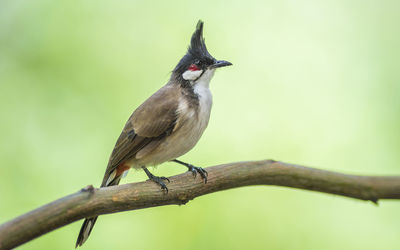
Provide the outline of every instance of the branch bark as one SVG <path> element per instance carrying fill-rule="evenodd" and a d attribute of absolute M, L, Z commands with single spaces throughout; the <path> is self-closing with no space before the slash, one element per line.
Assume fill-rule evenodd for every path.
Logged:
<path fill-rule="evenodd" d="M 174 204 L 179 205 L 184 204 L 196 197 L 210 193 L 238 187 L 253 185 L 275 185 L 316 191 L 350 197 L 362 200 L 369 200 L 376 203 L 380 199 L 400 199 L 400 176 L 365 176 L 349 175 L 270 160 L 260 161 L 231 163 L 207 168 L 208 174 L 208 181 L 205 185 L 199 176 L 195 180 L 190 172 L 171 177 L 168 185 L 169 193 L 165 195 L 156 184 L 148 181 L 98 189 L 89 186 L 78 192 L 57 200 L 18 217 L 10 221 L 0 225 L 0 249 L 9 249 L 20 245 L 53 230 L 86 217 L 131 210 Z"/>

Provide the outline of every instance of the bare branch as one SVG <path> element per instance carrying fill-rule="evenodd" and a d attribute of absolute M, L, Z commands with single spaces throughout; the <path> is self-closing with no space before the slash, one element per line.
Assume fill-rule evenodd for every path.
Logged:
<path fill-rule="evenodd" d="M 159 186 L 152 182 L 143 182 L 98 189 L 89 186 L 78 192 L 62 198 L 0 225 L 0 249 L 7 249 L 15 247 L 53 230 L 83 218 L 98 215 L 159 206 L 176 204 L 181 205 L 196 197 L 210 193 L 233 188 L 252 185 L 273 185 L 304 189 L 345 196 L 363 200 L 369 200 L 376 203 L 379 199 L 400 199 L 400 176 L 393 177 L 363 176 L 349 175 L 268 160 L 264 161 L 231 163 L 207 168 L 209 174 L 207 185 L 198 177 L 194 180 L 190 172 L 169 178 L 172 182 L 168 184 L 169 193 L 165 194 L 160 190 Z"/>

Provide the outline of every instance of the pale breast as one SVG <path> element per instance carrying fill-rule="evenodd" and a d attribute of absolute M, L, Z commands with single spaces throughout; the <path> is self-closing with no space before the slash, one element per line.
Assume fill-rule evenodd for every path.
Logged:
<path fill-rule="evenodd" d="M 189 105 L 189 100 L 184 96 L 181 97 L 179 107 L 177 111 L 179 114 L 179 118 L 177 122 L 176 127 L 172 133 L 157 145 L 155 149 L 140 157 L 140 152 L 136 160 L 138 165 L 156 165 L 166 161 L 172 160 L 188 152 L 196 145 L 207 126 L 209 121 L 212 104 L 212 96 L 208 86 L 199 86 L 194 88 L 194 92 L 197 94 L 199 103 L 196 105 Z"/>

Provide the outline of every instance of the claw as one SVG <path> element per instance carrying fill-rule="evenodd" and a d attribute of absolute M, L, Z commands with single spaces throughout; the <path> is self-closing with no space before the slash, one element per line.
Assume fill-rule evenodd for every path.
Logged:
<path fill-rule="evenodd" d="M 169 184 L 170 182 L 170 180 L 169 179 L 165 177 L 161 177 L 155 176 L 148 171 L 145 167 L 142 167 L 145 172 L 149 178 L 149 180 L 150 180 L 160 185 L 161 189 L 166 192 L 167 195 L 169 190 L 164 182 L 164 180 L 168 181 Z"/>
<path fill-rule="evenodd" d="M 187 171 L 191 171 L 195 179 L 197 175 L 197 172 L 194 166 L 190 165 L 188 168 L 190 169 Z"/>
<path fill-rule="evenodd" d="M 169 184 L 170 182 L 170 180 L 166 177 L 158 177 L 163 180 L 167 180 Z"/>
<path fill-rule="evenodd" d="M 189 171 L 191 171 L 193 174 L 194 178 L 196 178 L 198 172 L 202 178 L 203 180 L 204 178 L 204 182 L 207 183 L 207 179 L 208 175 L 207 171 L 200 167 L 195 167 L 192 165 L 188 165 Z"/>
<path fill-rule="evenodd" d="M 196 167 L 188 163 L 183 162 L 177 159 L 175 159 L 171 161 L 173 161 L 182 165 L 186 166 L 188 169 L 188 171 L 191 171 L 195 179 L 197 175 L 198 172 L 204 180 L 205 183 L 207 183 L 207 179 L 208 175 L 207 171 L 200 167 Z"/>
<path fill-rule="evenodd" d="M 161 189 L 166 192 L 167 195 L 169 190 L 164 182 L 165 179 L 166 181 L 170 182 L 168 178 L 164 177 L 161 177 L 153 176 L 148 179 L 158 184 L 159 186 L 160 184 Z"/>
<path fill-rule="evenodd" d="M 161 182 L 156 182 L 161 186 L 161 190 L 165 191 L 166 193 L 167 194 L 168 194 L 168 190 L 169 191 L 165 183 L 160 181 Z"/>

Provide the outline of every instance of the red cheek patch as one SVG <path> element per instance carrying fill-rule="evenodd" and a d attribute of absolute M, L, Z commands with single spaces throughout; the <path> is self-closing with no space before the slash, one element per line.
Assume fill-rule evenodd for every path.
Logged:
<path fill-rule="evenodd" d="M 193 64 L 191 64 L 188 69 L 188 70 L 193 71 L 197 71 L 201 69 L 197 66 L 198 65 Z"/>

